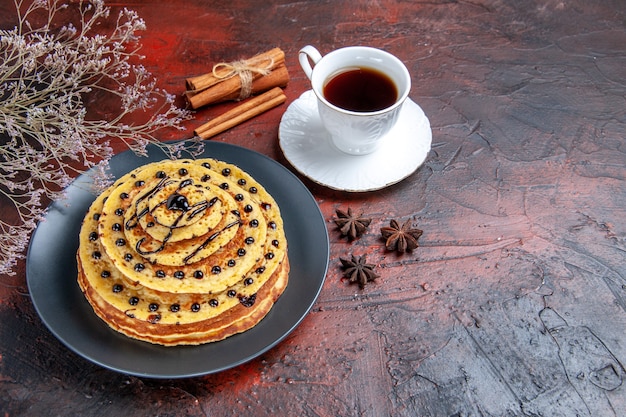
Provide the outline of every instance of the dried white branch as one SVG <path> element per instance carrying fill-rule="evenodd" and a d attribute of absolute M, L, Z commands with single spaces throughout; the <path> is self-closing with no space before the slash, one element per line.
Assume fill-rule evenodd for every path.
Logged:
<path fill-rule="evenodd" d="M 17 261 L 23 257 L 30 235 L 45 213 L 44 202 L 63 198 L 63 191 L 77 175 L 111 158 L 113 154 L 111 141 L 120 141 L 137 154 L 145 154 L 147 144 L 157 144 L 173 157 L 180 151 L 176 146 L 162 144 L 157 137 L 157 132 L 164 128 L 182 129 L 182 122 L 190 117 L 190 112 L 175 106 L 173 97 L 157 87 L 155 78 L 142 66 L 137 63 L 140 59 L 137 32 L 145 29 L 145 22 L 133 11 L 122 9 L 115 21 L 115 27 L 108 33 L 100 33 L 95 29 L 107 26 L 99 24 L 109 18 L 110 10 L 102 0 L 90 0 L 68 5 L 56 0 L 36 0 L 26 6 L 22 0 L 15 0 L 16 26 L 10 30 L 0 30 L 0 199 L 5 210 L 0 216 L 0 275 L 12 275 Z M 107 117 L 89 117 L 88 98 L 94 94 L 110 103 L 118 103 L 117 108 L 107 109 Z M 77 22 L 60 23 L 56 21 L 69 6 L 77 9 L 70 14 L 77 17 Z M 33 23 L 44 20 L 40 26 Z"/>

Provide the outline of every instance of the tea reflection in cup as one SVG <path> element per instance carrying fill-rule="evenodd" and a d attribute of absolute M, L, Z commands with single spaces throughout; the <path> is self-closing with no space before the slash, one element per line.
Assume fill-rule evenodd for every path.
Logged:
<path fill-rule="evenodd" d="M 338 49 L 323 56 L 315 47 L 308 45 L 299 50 L 299 62 L 304 72 L 311 82 L 312 89 L 318 100 L 318 112 L 323 125 L 330 135 L 332 143 L 339 150 L 352 155 L 364 155 L 375 151 L 384 137 L 396 123 L 400 111 L 408 96 L 411 86 L 410 75 L 405 65 L 395 56 L 379 49 L 362 46 L 355 46 Z"/>

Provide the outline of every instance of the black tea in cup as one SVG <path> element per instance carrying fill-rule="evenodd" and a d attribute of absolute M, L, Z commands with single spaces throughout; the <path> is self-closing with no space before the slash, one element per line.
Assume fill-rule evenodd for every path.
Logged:
<path fill-rule="evenodd" d="M 350 69 L 341 72 L 331 77 L 325 84 L 323 90 L 324 97 L 332 104 L 345 110 L 360 112 L 373 112 L 382 110 L 393 105 L 398 98 L 398 91 L 393 81 L 388 76 L 381 72 L 374 69 L 364 67 Z"/>

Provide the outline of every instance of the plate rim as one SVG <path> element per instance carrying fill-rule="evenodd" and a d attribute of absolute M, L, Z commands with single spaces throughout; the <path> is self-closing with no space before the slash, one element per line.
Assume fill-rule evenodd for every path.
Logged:
<path fill-rule="evenodd" d="M 246 354 L 221 366 L 200 369 L 196 371 L 174 372 L 161 372 L 157 370 L 139 369 L 131 369 L 111 363 L 73 343 L 67 332 L 54 325 L 45 306 L 38 297 L 40 291 L 37 286 L 43 278 L 33 276 L 34 255 L 32 251 L 46 229 L 45 221 L 51 216 L 59 215 L 66 218 L 68 224 L 82 223 L 82 217 L 68 221 L 68 216 L 63 214 L 53 214 L 70 205 L 71 201 L 55 201 L 49 205 L 43 220 L 39 223 L 31 236 L 26 257 L 26 279 L 31 301 L 38 315 L 48 330 L 67 348 L 90 362 L 110 370 L 134 376 L 162 379 L 188 378 L 221 372 L 250 361 L 270 350 L 282 341 L 298 327 L 311 310 L 321 293 L 328 271 L 330 259 L 330 241 L 325 219 L 316 200 L 310 191 L 294 173 L 274 159 L 251 149 L 229 143 L 213 141 L 205 141 L 201 158 L 213 158 L 238 165 L 256 179 L 260 176 L 280 173 L 276 182 L 288 178 L 290 187 L 297 186 L 299 198 L 305 196 L 310 200 L 308 210 L 316 212 L 319 230 L 324 237 L 317 244 L 324 245 L 315 255 L 325 259 L 314 286 L 315 290 L 306 300 L 304 307 L 296 317 L 279 324 L 282 329 L 279 335 L 250 354 Z M 106 327 L 101 329 L 110 336 L 140 346 L 139 350 L 172 352 L 177 350 L 186 353 L 194 349 L 212 351 L 213 347 L 233 343 L 232 340 L 245 339 L 245 334 L 252 334 L 254 328 L 221 341 L 194 346 L 178 346 L 166 347 L 132 339 L 118 333 L 111 329 L 90 310 L 92 317 L 83 320 L 96 320 Z M 159 146 L 149 145 L 146 159 L 129 150 L 113 155 L 110 165 L 112 169 L 128 171 L 133 169 L 133 161 L 141 162 L 138 166 L 168 157 Z M 269 183 L 269 189 L 263 182 L 259 181 L 277 201 L 282 215 L 288 218 L 297 217 L 294 210 L 285 208 L 290 205 L 285 202 L 284 191 L 277 190 L 278 184 Z M 271 315 L 287 302 L 283 297 L 297 295 L 289 293 L 289 283 L 285 292 L 259 325 L 265 321 L 264 327 L 281 318 Z M 79 191 L 81 186 L 91 184 L 90 176 L 94 170 L 89 170 L 76 178 L 66 189 L 72 192 Z M 57 278 L 56 286 L 73 280 L 75 288 L 71 291 L 80 291 L 75 278 Z M 301 242 L 296 241 L 290 245 L 288 254 L 295 252 Z M 78 236 L 66 236 L 65 239 L 75 239 L 74 253 L 78 246 Z M 290 273 L 290 282 L 295 279 L 293 267 Z M 227 158 L 212 155 L 211 152 L 219 155 L 228 154 Z M 92 193 L 88 206 L 97 196 Z M 65 268 L 76 268 L 75 258 L 74 263 Z M 124 173 L 113 173 L 116 179 Z M 286 223 L 286 233 L 292 227 Z M 163 143 L 173 143 L 182 141 L 169 141 Z M 251 171 L 265 171 L 254 174 Z M 80 206 L 81 202 L 76 200 L 76 205 Z"/>

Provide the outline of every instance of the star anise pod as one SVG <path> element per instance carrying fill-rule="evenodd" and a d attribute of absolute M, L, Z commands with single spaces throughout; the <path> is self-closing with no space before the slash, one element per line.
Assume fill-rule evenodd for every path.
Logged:
<path fill-rule="evenodd" d="M 395 250 L 398 252 L 402 253 L 416 249 L 419 245 L 418 240 L 423 233 L 423 231 L 412 227 L 410 218 L 401 227 L 395 219 L 391 219 L 389 227 L 384 227 L 380 228 L 382 236 L 386 241 L 385 243 L 386 249 L 391 251 Z"/>
<path fill-rule="evenodd" d="M 339 228 L 343 236 L 348 236 L 352 240 L 356 239 L 364 233 L 371 222 L 370 218 L 364 218 L 362 213 L 359 215 L 354 215 L 352 209 L 348 208 L 347 212 L 337 209 L 336 213 L 338 217 L 334 221 Z"/>
<path fill-rule="evenodd" d="M 364 288 L 367 282 L 373 281 L 380 276 L 374 272 L 375 265 L 366 263 L 366 254 L 358 257 L 351 255 L 351 260 L 340 258 L 344 271 L 344 277 L 349 278 L 349 283 L 359 283 L 360 288 Z"/>

